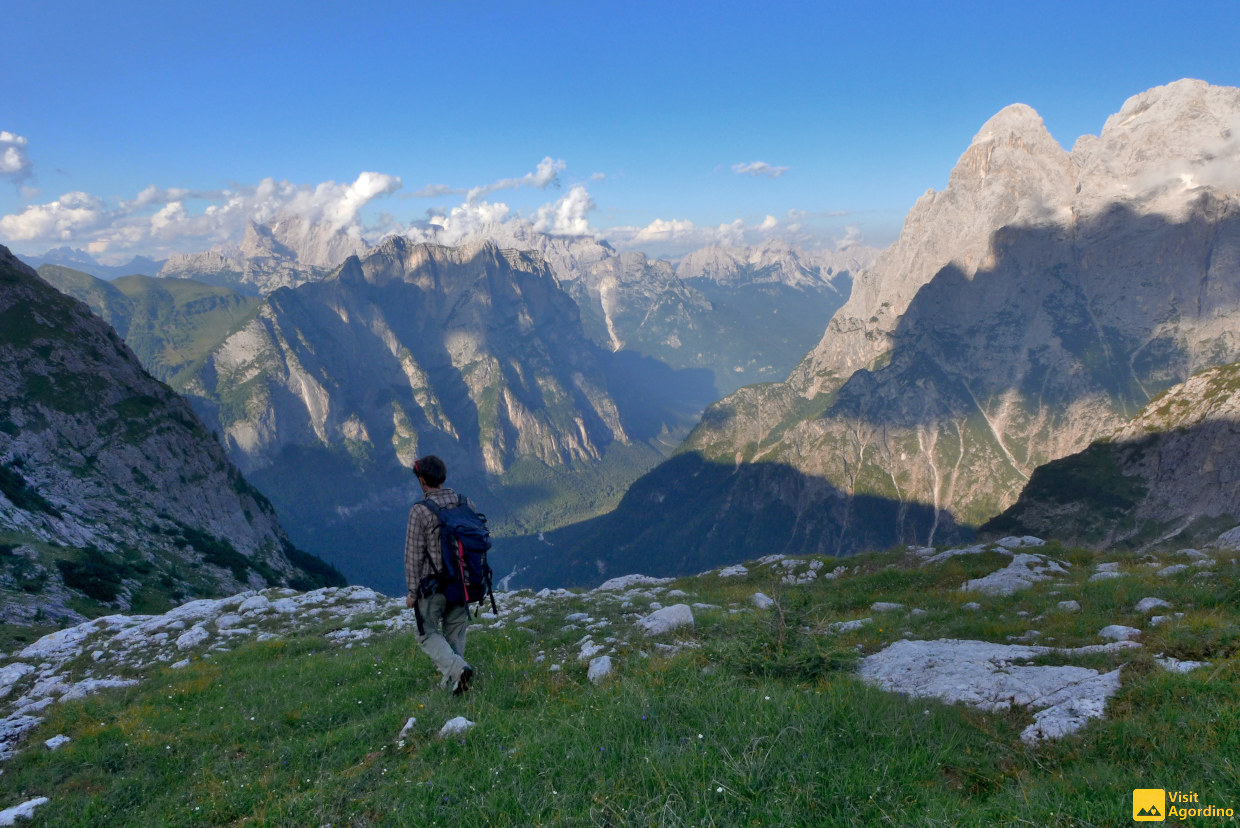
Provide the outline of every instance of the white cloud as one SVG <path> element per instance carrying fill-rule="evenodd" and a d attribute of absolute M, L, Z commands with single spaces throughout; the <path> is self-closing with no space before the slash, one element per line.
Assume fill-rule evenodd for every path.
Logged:
<path fill-rule="evenodd" d="M 441 197 L 447 195 L 464 193 L 466 190 L 453 188 L 446 185 L 439 184 L 437 185 L 428 185 L 417 191 L 409 195 L 410 198 L 428 198 Z"/>
<path fill-rule="evenodd" d="M 550 186 L 559 184 L 558 174 L 565 169 L 567 164 L 562 160 L 554 160 L 548 155 L 537 166 L 535 172 L 529 173 L 522 177 L 502 179 L 487 185 L 470 189 L 467 194 L 467 201 L 472 202 L 483 196 L 499 190 L 526 187 L 545 189 Z"/>
<path fill-rule="evenodd" d="M 759 223 L 750 226 L 740 219 L 714 226 L 697 226 L 691 220 L 675 219 L 669 220 L 657 219 L 644 227 L 618 227 L 609 229 L 601 233 L 617 247 L 628 249 L 651 248 L 663 252 L 670 250 L 684 250 L 711 245 L 735 247 L 761 243 L 787 229 L 777 218 L 768 215 Z"/>
<path fill-rule="evenodd" d="M 9 240 L 20 241 L 43 239 L 57 243 L 71 240 L 78 233 L 96 226 L 105 218 L 105 206 L 101 200 L 82 192 L 71 192 L 63 195 L 59 199 L 43 205 L 30 205 L 20 213 L 0 217 L 0 234 Z"/>
<path fill-rule="evenodd" d="M 216 191 L 200 191 L 147 187 L 130 200 L 122 200 L 111 208 L 100 199 L 82 192 L 67 193 L 51 203 L 29 206 L 20 213 L 0 217 L 0 240 L 61 244 L 69 242 L 86 246 L 95 251 L 127 252 L 138 248 L 151 253 L 185 252 L 240 239 L 248 221 L 265 222 L 282 215 L 294 215 L 360 236 L 360 210 L 374 199 L 394 192 L 402 185 L 399 177 L 364 171 L 351 183 L 326 182 L 311 186 L 265 178 L 256 185 Z"/>
<path fill-rule="evenodd" d="M 731 169 L 738 174 L 745 174 L 758 177 L 778 178 L 790 169 L 788 166 L 773 166 L 765 162 L 759 161 L 746 163 L 734 164 Z"/>
<path fill-rule="evenodd" d="M 453 208 L 446 214 L 431 214 L 424 228 L 410 227 L 404 234 L 415 241 L 431 241 L 442 244 L 453 245 L 489 226 L 501 224 L 510 218 L 511 211 L 507 204 L 483 202 L 465 203 Z"/>
<path fill-rule="evenodd" d="M 595 203 L 584 186 L 579 185 L 573 187 L 566 195 L 551 205 L 545 205 L 537 211 L 534 226 L 534 230 L 552 235 L 587 235 L 591 234 L 587 214 L 595 208 Z"/>
<path fill-rule="evenodd" d="M 31 176 L 31 165 L 26 152 L 28 140 L 22 136 L 6 131 L 0 131 L 0 176 L 8 177 L 19 184 Z"/>

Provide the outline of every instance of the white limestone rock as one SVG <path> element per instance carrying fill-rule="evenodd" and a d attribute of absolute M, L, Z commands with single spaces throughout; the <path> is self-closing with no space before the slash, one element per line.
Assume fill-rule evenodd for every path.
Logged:
<path fill-rule="evenodd" d="M 1180 660 L 1170 657 L 1160 655 L 1155 657 L 1155 661 L 1165 670 L 1169 672 L 1185 673 L 1208 665 L 1208 662 L 1185 660 Z"/>
<path fill-rule="evenodd" d="M 1130 641 L 1140 637 L 1141 633 L 1140 629 L 1122 625 L 1108 625 L 1098 632 L 1099 637 L 1112 641 Z"/>
<path fill-rule="evenodd" d="M 973 591 L 995 596 L 1011 595 L 1015 592 L 1032 587 L 1034 583 L 1050 580 L 1057 575 L 1066 575 L 1067 571 L 1060 563 L 1039 554 L 1029 553 L 1014 554 L 1012 563 L 1006 567 L 981 578 L 968 581 L 960 588 L 964 591 Z"/>
<path fill-rule="evenodd" d="M 742 577 L 748 575 L 748 569 L 744 566 L 738 564 L 721 569 L 718 573 L 719 578 Z"/>
<path fill-rule="evenodd" d="M 24 677 L 35 671 L 34 666 L 21 662 L 15 662 L 0 669 L 0 699 L 7 697 L 12 691 L 13 687 Z"/>
<path fill-rule="evenodd" d="M 1189 569 L 1188 565 L 1182 564 L 1174 564 L 1159 570 L 1156 574 L 1163 577 L 1169 577 L 1188 570 Z"/>
<path fill-rule="evenodd" d="M 271 601 L 264 595 L 258 594 L 246 599 L 237 607 L 237 612 L 243 615 L 248 614 L 258 614 L 269 611 L 271 607 Z"/>
<path fill-rule="evenodd" d="M 18 819 L 30 820 L 34 819 L 34 809 L 43 805 L 50 801 L 47 797 L 37 797 L 20 804 L 0 811 L 0 826 L 14 826 Z"/>
<path fill-rule="evenodd" d="M 1071 733 L 1091 719 L 1103 716 L 1106 701 L 1119 687 L 1119 670 L 1105 674 L 1086 668 L 1070 666 L 1039 666 L 1016 664 L 1050 651 L 1044 647 L 996 644 L 978 641 L 942 639 L 934 641 L 899 640 L 881 651 L 862 660 L 859 671 L 862 679 L 889 691 L 924 697 L 933 697 L 949 703 L 963 702 L 987 711 L 1004 711 L 1015 705 L 1041 711 L 1021 738 L 1030 743 Z"/>
<path fill-rule="evenodd" d="M 176 645 L 178 649 L 183 650 L 198 646 L 209 638 L 209 634 L 205 628 L 200 625 L 196 625 L 177 638 Z"/>
<path fill-rule="evenodd" d="M 474 727 L 476 723 L 467 719 L 462 716 L 458 716 L 445 723 L 437 735 L 441 738 L 449 738 L 464 734 L 470 729 Z"/>
<path fill-rule="evenodd" d="M 1134 610 L 1142 614 L 1147 614 L 1154 609 L 1169 608 L 1173 605 L 1164 600 L 1154 597 L 1147 597 L 1142 599 L 1135 605 Z"/>
<path fill-rule="evenodd" d="M 54 751 L 58 749 L 71 741 L 71 738 L 62 734 L 60 734 L 45 740 L 45 745 L 49 751 Z"/>
<path fill-rule="evenodd" d="M 606 581 L 591 591 L 595 593 L 622 590 L 641 585 L 658 585 L 672 582 L 673 578 L 659 578 L 637 574 L 631 574 L 610 579 Z"/>
<path fill-rule="evenodd" d="M 588 667 L 587 677 L 590 682 L 596 685 L 602 682 L 606 677 L 612 673 L 613 667 L 611 658 L 607 655 L 602 655 L 592 659 Z"/>
<path fill-rule="evenodd" d="M 872 612 L 886 612 L 900 610 L 904 608 L 904 604 L 898 603 L 877 601 L 872 604 L 870 608 Z"/>
<path fill-rule="evenodd" d="M 1045 541 L 1039 538 L 1031 536 L 1018 537 L 1010 536 L 1000 539 L 994 543 L 999 546 L 1009 550 L 1026 548 L 1039 547 L 1045 545 Z"/>
<path fill-rule="evenodd" d="M 1081 611 L 1081 606 L 1077 600 L 1069 600 L 1065 601 L 1057 602 L 1057 609 L 1064 612 L 1077 612 Z"/>
<path fill-rule="evenodd" d="M 751 601 L 757 609 L 762 610 L 770 608 L 775 603 L 773 599 L 761 592 L 757 592 L 751 597 Z"/>
<path fill-rule="evenodd" d="M 873 619 L 868 617 L 849 621 L 834 622 L 828 625 L 830 630 L 837 633 L 854 631 L 873 623 Z"/>
<path fill-rule="evenodd" d="M 637 621 L 636 625 L 648 637 L 660 635 L 681 627 L 695 625 L 692 610 L 687 604 L 678 604 L 662 608 Z"/>

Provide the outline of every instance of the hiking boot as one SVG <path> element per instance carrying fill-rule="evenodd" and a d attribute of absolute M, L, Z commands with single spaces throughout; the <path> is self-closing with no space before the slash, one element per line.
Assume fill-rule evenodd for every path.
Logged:
<path fill-rule="evenodd" d="M 466 666 L 462 670 L 453 688 L 453 695 L 460 695 L 468 691 L 472 680 L 473 672 L 472 667 Z"/>

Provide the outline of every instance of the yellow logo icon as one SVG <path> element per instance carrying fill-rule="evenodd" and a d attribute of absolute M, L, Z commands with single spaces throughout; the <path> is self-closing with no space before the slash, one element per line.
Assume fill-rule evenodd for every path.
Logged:
<path fill-rule="evenodd" d="M 1133 821 L 1165 821 L 1166 805 L 1165 789 L 1133 789 Z"/>

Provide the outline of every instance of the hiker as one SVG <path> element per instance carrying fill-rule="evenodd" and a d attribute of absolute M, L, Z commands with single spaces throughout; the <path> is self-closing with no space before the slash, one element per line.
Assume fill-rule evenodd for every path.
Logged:
<path fill-rule="evenodd" d="M 486 563 L 486 549 L 490 547 L 485 516 L 474 512 L 465 498 L 444 485 L 447 476 L 446 465 L 438 456 L 429 455 L 415 461 L 413 469 L 425 497 L 410 509 L 407 525 L 404 560 L 407 583 L 406 606 L 414 609 L 417 621 L 418 643 L 432 660 L 442 676 L 441 687 L 451 687 L 454 696 L 469 691 L 474 671 L 464 658 L 470 601 L 481 601 L 490 591 L 490 570 Z"/>

